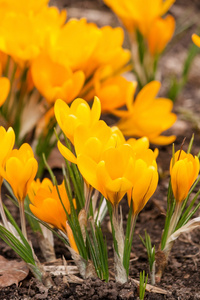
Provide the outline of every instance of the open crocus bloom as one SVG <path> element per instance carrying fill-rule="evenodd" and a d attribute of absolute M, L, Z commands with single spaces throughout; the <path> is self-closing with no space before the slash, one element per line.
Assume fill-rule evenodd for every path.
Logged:
<path fill-rule="evenodd" d="M 66 19 L 66 15 L 65 11 L 59 12 L 57 8 L 49 7 L 47 1 L 35 1 L 36 5 L 31 1 L 16 1 L 8 1 L 0 3 L 1 8 L 0 15 L 0 50 L 9 55 L 18 63 L 23 67 L 25 63 L 28 63 L 38 55 L 46 42 L 47 37 L 51 31 L 51 33 L 59 31 Z M 17 32 L 21 34 L 16 34 Z"/>
<path fill-rule="evenodd" d="M 115 111 L 116 115 L 120 116 L 121 120 L 119 121 L 118 126 L 125 136 L 134 136 L 141 137 L 146 136 L 152 144 L 164 145 L 172 143 L 176 138 L 174 135 L 170 136 L 162 136 L 161 133 L 169 128 L 173 125 L 177 118 L 175 114 L 171 112 L 173 107 L 173 103 L 170 99 L 162 98 L 155 98 L 160 88 L 160 82 L 156 81 L 152 81 L 143 88 L 138 94 L 134 102 L 127 104 L 128 111 Z"/>
<path fill-rule="evenodd" d="M 102 67 L 108 66 L 111 67 L 113 74 L 123 68 L 130 60 L 131 55 L 129 51 L 123 48 L 124 34 L 123 29 L 119 27 L 113 28 L 110 26 L 105 26 L 100 29 L 99 39 L 94 49 L 88 62 L 85 66 L 84 69 L 87 78 L 96 70 Z"/>
<path fill-rule="evenodd" d="M 74 136 L 74 145 L 76 156 L 66 147 L 58 140 L 58 148 L 61 153 L 65 158 L 74 163 L 77 163 L 77 157 L 81 154 L 85 154 L 91 157 L 97 162 L 99 161 L 103 151 L 108 148 L 115 147 L 118 138 L 115 132 L 113 135 L 115 135 L 115 138 L 113 138 L 111 128 L 107 125 L 104 121 L 100 120 L 92 127 L 88 127 L 82 124 L 76 128 Z"/>
<path fill-rule="evenodd" d="M 35 86 L 46 99 L 49 103 L 55 102 L 56 99 L 60 98 L 64 100 L 65 102 L 70 103 L 79 93 L 83 86 L 85 79 L 85 74 L 80 70 L 73 73 L 70 67 L 63 64 L 60 64 L 51 60 L 47 53 L 42 53 L 37 58 L 33 60 L 31 67 L 31 73 Z"/>
<path fill-rule="evenodd" d="M 196 179 L 199 173 L 199 160 L 197 156 L 194 156 L 190 154 L 185 153 L 183 150 L 180 150 L 175 153 L 174 162 L 172 158 L 170 165 L 170 171 L 172 188 L 174 196 L 177 202 L 181 202 L 182 201 L 186 198 L 189 191 L 192 185 Z"/>
<path fill-rule="evenodd" d="M 101 82 L 99 78 L 95 75 L 94 82 L 94 90 L 93 92 L 98 96 L 101 101 L 102 112 L 111 112 L 111 114 L 113 110 L 123 106 L 124 105 L 130 100 L 128 99 L 132 99 L 134 94 L 134 83 L 130 82 L 121 76 L 114 76 L 105 80 Z"/>

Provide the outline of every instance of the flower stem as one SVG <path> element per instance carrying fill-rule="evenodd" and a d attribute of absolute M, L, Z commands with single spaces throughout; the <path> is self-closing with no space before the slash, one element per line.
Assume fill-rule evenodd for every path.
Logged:
<path fill-rule="evenodd" d="M 93 189 L 91 186 L 84 182 L 84 186 L 85 202 L 85 207 L 86 215 L 88 215 L 90 202 Z"/>
<path fill-rule="evenodd" d="M 19 201 L 20 218 L 21 224 L 21 229 L 23 234 L 26 239 L 27 239 L 26 223 L 24 209 L 24 201 Z"/>
<path fill-rule="evenodd" d="M 136 222 L 137 216 L 138 215 L 132 214 L 131 219 L 130 232 L 129 237 L 129 241 L 130 241 L 134 232 Z"/>
<path fill-rule="evenodd" d="M 181 212 L 181 208 L 182 202 L 176 202 L 176 203 L 175 207 L 174 212 L 171 219 L 171 224 L 170 224 L 167 236 L 165 247 L 163 250 L 164 254 L 165 253 L 167 260 L 169 255 L 169 254 L 171 250 L 173 243 L 174 242 L 170 242 L 169 244 L 168 240 L 171 235 L 174 231 L 179 220 L 179 219 Z"/>

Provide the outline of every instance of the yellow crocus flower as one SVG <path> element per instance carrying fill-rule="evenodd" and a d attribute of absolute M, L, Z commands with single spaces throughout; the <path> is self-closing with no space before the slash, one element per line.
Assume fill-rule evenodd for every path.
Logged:
<path fill-rule="evenodd" d="M 143 88 L 138 94 L 135 100 L 131 103 L 127 103 L 128 111 L 115 111 L 116 115 L 120 116 L 122 118 L 117 125 L 125 136 L 132 136 L 141 137 L 146 136 L 152 144 L 164 145 L 172 143 L 176 138 L 174 135 L 170 136 L 162 136 L 161 133 L 169 128 L 173 125 L 177 118 L 175 114 L 171 112 L 173 107 L 173 103 L 170 99 L 162 98 L 155 98 L 160 88 L 160 82 L 156 81 L 152 81 Z"/>
<path fill-rule="evenodd" d="M 36 217 L 45 222 L 65 232 L 66 232 L 66 228 L 67 216 L 63 207 L 64 206 L 69 215 L 71 211 L 70 206 L 70 202 L 67 195 L 64 182 L 58 186 L 59 193 L 63 203 L 63 206 L 62 204 L 55 185 L 54 187 L 50 180 L 46 179 L 46 183 L 42 185 L 36 192 L 34 197 L 30 197 L 31 205 L 30 203 L 30 208 L 32 212 Z M 29 193 L 32 193 L 31 188 Z"/>
<path fill-rule="evenodd" d="M 25 143 L 18 149 L 20 150 L 16 149 L 12 150 L 9 156 L 6 160 L 3 173 L 3 177 L 7 180 L 10 185 L 11 186 L 14 193 L 19 202 L 23 202 L 27 194 L 29 188 L 36 175 L 38 167 L 38 164 L 35 158 L 32 150 L 29 144 Z"/>
<path fill-rule="evenodd" d="M 90 78 L 98 68 L 102 67 L 109 66 L 113 69 L 113 72 L 120 72 L 123 68 L 130 60 L 130 51 L 123 49 L 124 34 L 122 28 L 113 28 L 110 26 L 105 26 L 99 29 L 95 23 L 89 23 L 84 19 L 78 20 L 74 19 L 69 21 L 58 31 L 54 31 L 47 40 L 46 46 L 46 50 L 53 61 L 71 68 L 73 71 L 82 70 L 87 78 Z"/>
<path fill-rule="evenodd" d="M 132 200 L 133 205 L 132 210 L 133 208 L 133 216 L 137 216 L 139 213 L 144 207 L 157 188 L 158 180 L 158 175 L 156 163 L 152 163 L 154 164 L 148 166 L 148 165 L 144 160 L 140 159 L 138 159 L 137 161 L 136 159 L 135 167 L 133 171 L 135 175 L 134 177 L 133 184 L 133 188 L 128 193 L 128 201 L 130 206 Z"/>
<path fill-rule="evenodd" d="M 63 204 L 68 214 L 72 213 L 71 212 L 70 203 L 65 187 L 64 180 L 61 185 L 58 185 L 59 195 L 58 194 L 56 186 L 54 186 L 50 179 L 44 178 L 42 182 L 38 179 L 34 181 L 29 189 L 28 195 L 31 202 L 30 209 L 35 216 L 41 220 L 63 231 L 68 237 L 71 248 L 78 253 L 79 253 L 72 231 L 67 221 L 67 216 L 65 211 L 63 207 Z M 74 199 L 74 206 L 76 209 L 76 204 Z M 62 200 L 61 204 L 60 196 Z"/>
<path fill-rule="evenodd" d="M 88 78 L 96 70 L 102 67 L 109 66 L 112 70 L 113 74 L 120 70 L 130 61 L 131 55 L 130 51 L 123 49 L 124 34 L 123 29 L 119 27 L 113 28 L 110 26 L 105 26 L 99 29 L 98 30 L 100 36 L 88 62 L 84 68 L 84 72 Z"/>
<path fill-rule="evenodd" d="M 104 80 L 101 80 L 101 77 L 98 71 L 94 76 L 94 88 L 92 92 L 92 96 L 95 95 L 100 99 L 101 103 L 101 105 L 102 113 L 109 112 L 111 112 L 116 109 L 123 106 L 124 105 L 132 99 L 135 91 L 135 87 L 133 83 L 121 76 L 111 76 Z M 86 101 L 90 96 L 91 98 L 91 94 L 85 96 Z"/>
<path fill-rule="evenodd" d="M 41 182 L 39 178 L 35 179 L 37 180 L 33 180 L 29 188 L 28 192 L 28 196 L 32 204 L 34 202 L 34 198 L 37 192 L 40 188 L 46 189 L 48 191 L 52 191 L 53 189 L 53 185 L 52 181 L 48 178 L 44 178 Z"/>
<path fill-rule="evenodd" d="M 55 100 L 59 98 L 63 99 L 67 103 L 69 103 L 78 95 L 82 88 L 85 80 L 85 74 L 80 70 L 73 73 L 70 67 L 65 66 L 62 64 L 57 63 L 51 60 L 51 58 L 45 53 L 39 55 L 36 59 L 34 59 L 31 65 L 31 73 L 34 85 L 39 91 L 46 99 L 49 103 L 55 102 Z"/>
<path fill-rule="evenodd" d="M 193 34 L 192 37 L 192 41 L 193 39 L 194 44 L 196 44 L 196 46 L 200 47 L 200 38 L 197 34 Z"/>
<path fill-rule="evenodd" d="M 38 55 L 46 43 L 47 37 L 50 33 L 57 32 L 64 25 L 66 18 L 66 13 L 64 10 L 60 12 L 57 8 L 48 6 L 46 1 L 12 1 L 8 0 L 5 4 L 0 2 L 1 11 L 0 9 L 0 50 L 9 55 L 22 67 Z"/>
<path fill-rule="evenodd" d="M 1 23 L 0 30 L 0 50 L 9 55 L 16 61 L 22 65 L 27 61 L 34 58 L 39 54 L 40 50 L 40 38 L 37 31 L 35 30 L 32 18 L 34 18 L 30 14 L 26 14 L 11 12 L 13 13 L 7 13 L 3 19 Z M 16 32 L 21 33 L 16 35 Z"/>
<path fill-rule="evenodd" d="M 132 185 L 133 172 L 132 171 L 134 167 L 134 161 L 132 149 L 129 145 L 122 145 L 117 148 L 110 148 L 106 150 L 102 153 L 101 160 L 97 162 L 89 156 L 82 154 L 78 155 L 77 162 L 78 166 L 81 173 L 85 179 L 90 185 L 96 189 L 101 192 L 104 197 L 111 202 L 114 207 L 116 207 L 123 197 L 127 191 L 131 189 Z"/>
<path fill-rule="evenodd" d="M 145 1 L 137 0 L 103 0 L 118 16 L 121 19 L 128 31 L 134 31 L 136 27 L 144 35 L 142 36 L 147 36 L 149 30 L 153 21 L 157 18 L 163 15 L 168 11 L 171 6 L 176 0 L 153 0 L 155 1 L 149 0 L 143 0 Z"/>
<path fill-rule="evenodd" d="M 132 171 L 134 175 L 132 182 L 133 186 L 127 193 L 128 203 L 130 207 L 132 202 L 132 212 L 130 228 L 130 238 L 132 237 L 134 230 L 135 224 L 137 217 L 140 212 L 144 207 L 157 188 L 158 180 L 158 174 L 156 161 L 154 159 L 154 155 L 151 149 L 146 149 L 146 155 L 144 150 L 143 154 L 143 158 L 136 159 L 134 170 Z"/>
<path fill-rule="evenodd" d="M 54 61 L 60 64 L 66 64 L 66 66 L 71 68 L 74 71 L 79 70 L 83 70 L 86 68 L 90 58 L 101 36 L 101 33 L 96 24 L 91 23 L 87 23 L 86 19 L 77 20 L 75 19 L 71 19 L 58 31 L 50 35 L 46 45 L 46 48 L 53 61 Z"/>
<path fill-rule="evenodd" d="M 163 51 L 167 44 L 171 39 L 173 35 L 175 28 L 175 20 L 172 16 L 168 15 L 165 19 L 159 18 L 155 19 L 155 21 L 153 22 L 148 34 L 147 39 L 149 51 L 153 57 L 154 56 L 159 54 Z"/>
<path fill-rule="evenodd" d="M 171 160 L 170 167 L 171 183 L 174 196 L 177 202 L 179 203 L 184 200 L 187 196 L 190 189 L 192 185 L 196 179 L 199 173 L 199 160 L 197 156 L 193 156 L 192 154 L 188 154 L 183 151 L 184 150 L 180 150 L 175 153 L 174 159 Z"/>
<path fill-rule="evenodd" d="M 70 108 L 63 100 L 59 99 L 57 100 L 54 107 L 55 115 L 57 121 L 60 127 L 66 136 L 68 138 L 69 138 L 72 143 L 74 143 L 74 134 L 75 130 L 80 124 L 84 124 L 87 127 L 91 127 L 99 120 L 101 113 L 101 106 L 100 101 L 96 96 L 94 99 L 93 105 L 91 109 L 90 108 L 89 104 L 84 100 L 80 98 L 75 99 L 71 105 Z"/>
<path fill-rule="evenodd" d="M 35 158 L 32 150 L 29 144 L 23 143 L 19 150 L 17 149 L 12 150 L 7 158 L 3 169 L 2 170 L 2 175 L 5 180 L 9 183 L 13 191 L 13 192 L 19 203 L 20 216 L 21 222 L 21 227 L 23 235 L 27 240 L 26 224 L 25 220 L 24 207 L 24 201 L 27 194 L 30 186 L 36 175 L 38 167 L 38 164 Z"/>
<path fill-rule="evenodd" d="M 77 163 L 77 157 L 81 154 L 85 154 L 90 156 L 95 162 L 99 161 L 103 151 L 108 148 L 117 146 L 118 137 L 116 133 L 112 133 L 111 129 L 104 121 L 100 120 L 91 127 L 88 127 L 82 124 L 77 127 L 75 131 L 74 138 L 74 145 L 76 156 L 66 147 L 58 140 L 58 148 L 61 154 L 68 160 L 74 163 Z"/>

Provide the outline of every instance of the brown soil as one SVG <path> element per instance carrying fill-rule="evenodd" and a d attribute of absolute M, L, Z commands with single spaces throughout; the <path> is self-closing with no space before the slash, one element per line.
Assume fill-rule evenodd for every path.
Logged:
<path fill-rule="evenodd" d="M 53 277 L 53 286 L 49 289 L 44 288 L 31 274 L 17 287 L 13 285 L 0 290 L 0 299 L 94 299 L 137 299 L 138 291 L 136 284 L 131 279 L 139 279 L 139 272 L 143 270 L 148 273 L 148 267 L 147 254 L 138 235 L 144 236 L 145 228 L 150 235 L 153 243 L 158 248 L 165 219 L 167 187 L 168 181 L 168 169 L 171 156 L 171 146 L 165 147 L 159 147 L 158 165 L 161 173 L 159 185 L 155 194 L 138 217 L 133 243 L 130 266 L 130 281 L 122 285 L 114 282 L 112 279 L 113 270 L 111 270 L 111 279 L 107 284 L 98 279 L 89 279 L 80 284 L 70 283 L 66 282 L 66 278 L 61 276 Z M 146 292 L 145 299 L 174 299 L 178 300 L 200 299 L 200 277 L 199 273 L 200 265 L 200 229 L 195 229 L 192 233 L 182 235 L 175 243 L 170 256 L 169 262 L 162 279 L 158 287 L 166 291 L 166 295 L 159 294 L 152 292 Z M 186 136 L 185 150 L 192 135 L 195 132 L 195 138 L 193 150 L 193 154 L 197 154 L 200 149 L 199 120 L 198 120 L 200 111 L 199 104 L 200 92 L 199 88 L 200 82 L 200 57 L 196 57 L 187 84 L 179 96 L 174 108 L 174 110 L 178 115 L 178 121 L 169 132 L 177 135 L 175 146 L 178 151 L 184 137 Z M 171 10 L 172 14 L 177 18 L 177 23 L 187 16 L 186 20 L 190 26 L 188 30 L 183 34 L 176 37 L 164 55 L 160 63 L 162 74 L 161 80 L 163 84 L 161 94 L 164 96 L 169 85 L 171 75 L 180 76 L 181 67 L 187 52 L 187 47 L 191 40 L 191 35 L 195 30 L 197 26 L 191 22 L 198 19 L 200 13 L 198 1 L 178 1 Z M 100 26 L 106 24 L 118 24 L 116 18 L 100 0 L 96 1 L 80 1 L 62 0 L 51 3 L 68 8 L 68 16 L 82 17 L 85 15 L 92 19 L 93 15 L 89 14 L 88 11 L 95 13 L 98 18 Z M 68 251 L 61 241 L 55 238 L 55 248 L 57 258 L 61 258 L 64 254 L 66 260 L 70 259 L 70 255 Z M 10 260 L 18 257 L 4 242 L 0 241 L 0 254 Z M 112 257 L 112 241 L 108 229 L 108 217 L 104 222 L 104 231 L 107 236 L 109 258 Z M 37 239 L 30 230 L 29 235 L 39 259 L 44 260 L 39 250 Z M 192 117 L 193 123 L 189 122 L 186 118 L 180 111 L 180 107 L 193 113 Z M 18 210 L 7 200 L 9 210 L 13 213 L 14 217 L 18 218 Z M 122 203 L 125 216 L 128 210 L 126 201 L 124 199 Z"/>

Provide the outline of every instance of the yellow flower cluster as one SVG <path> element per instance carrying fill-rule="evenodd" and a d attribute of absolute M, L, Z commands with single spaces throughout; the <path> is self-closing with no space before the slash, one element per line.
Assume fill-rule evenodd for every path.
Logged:
<path fill-rule="evenodd" d="M 132 84 L 117 74 L 123 72 L 123 67 L 130 61 L 130 52 L 122 49 L 123 37 L 123 32 L 121 28 L 112 29 L 109 25 L 100 29 L 94 24 L 89 23 L 84 19 L 80 20 L 70 20 L 58 31 L 52 33 L 47 40 L 46 45 L 38 56 L 32 61 L 31 68 L 31 74 L 35 85 L 40 92 L 50 103 L 54 102 L 58 98 L 63 99 L 66 103 L 70 103 L 77 96 L 82 94 L 86 95 L 89 102 L 94 95 L 101 96 L 102 102 L 105 102 L 104 110 L 109 110 L 113 107 L 118 107 L 124 104 L 124 91 L 120 87 L 128 86 Z M 112 96 L 113 88 L 117 86 L 119 101 L 108 100 L 108 94 Z M 113 80 L 110 82 L 110 77 Z M 119 89 L 121 91 L 119 96 Z"/>
<path fill-rule="evenodd" d="M 1 125 L 0 130 L 0 144 L 1 148 L 0 163 L 0 191 L 4 179 L 9 183 L 13 191 L 13 192 L 19 203 L 22 231 L 25 237 L 27 238 L 24 213 L 24 201 L 27 193 L 31 202 L 30 208 L 34 215 L 45 222 L 61 230 L 67 234 L 71 246 L 78 254 L 78 250 L 70 227 L 67 222 L 66 210 L 69 215 L 71 213 L 70 202 L 68 198 L 64 182 L 56 188 L 49 179 L 45 178 L 41 183 L 39 179 L 34 181 L 38 168 L 38 164 L 35 158 L 32 150 L 29 144 L 25 143 L 19 149 L 13 149 L 15 138 L 15 134 L 12 128 L 10 128 L 6 131 Z M 6 217 L 1 210 L 2 217 L 4 222 L 4 226 L 6 226 Z M 73 199 L 74 206 L 76 209 L 76 203 Z M 1 207 L 2 209 L 2 201 L 0 196 Z"/>
<path fill-rule="evenodd" d="M 58 140 L 58 146 L 59 150 L 64 157 L 71 162 L 76 163 L 85 181 L 94 188 L 101 192 L 104 197 L 112 203 L 113 207 L 117 207 L 123 197 L 127 192 L 129 195 L 129 204 L 133 200 L 133 213 L 137 215 L 152 195 L 157 187 L 158 179 L 157 165 L 155 160 L 157 155 L 157 151 L 153 152 L 149 147 L 148 139 L 145 137 L 138 140 L 132 139 L 126 141 L 122 133 L 117 127 L 111 128 L 103 121 L 99 120 L 101 109 L 99 98 L 95 97 L 91 111 L 88 106 L 87 102 L 82 99 L 76 99 L 70 107 L 60 99 L 55 102 L 55 113 L 57 121 L 65 134 L 73 143 L 75 151 L 75 155 Z M 71 120 L 71 122 L 64 123 L 66 120 Z M 79 113 L 84 110 L 84 114 Z"/>
<path fill-rule="evenodd" d="M 138 0 L 103 0 L 117 15 L 121 20 L 125 27 L 133 38 L 134 35 L 137 29 L 146 40 L 151 54 L 153 56 L 161 53 L 171 38 L 174 32 L 175 26 L 175 21 L 172 16 L 168 16 L 165 18 L 161 18 L 168 10 L 175 1 L 176 0 L 156 0 L 152 2 L 151 0 L 146 0 L 142 1 Z"/>
<path fill-rule="evenodd" d="M 130 60 L 130 52 L 122 48 L 124 36 L 122 28 L 113 28 L 109 26 L 98 28 L 95 24 L 86 22 L 86 19 L 76 20 L 69 20 L 66 24 L 66 11 L 62 9 L 61 13 L 56 7 L 49 7 L 46 0 L 41 1 L 21 0 L 16 5 L 13 0 L 9 0 L 5 3 L 0 1 L 0 50 L 2 53 L 0 60 L 1 70 L 5 71 L 9 55 L 17 65 L 17 71 L 14 77 L 19 79 L 26 67 L 29 70 L 26 74 L 26 92 L 30 91 L 35 87 L 47 101 L 51 105 L 59 97 L 69 104 L 76 97 L 84 93 L 88 101 L 92 100 L 94 95 L 101 96 L 103 111 L 109 111 L 110 109 L 122 106 L 126 102 L 127 93 L 124 89 L 130 89 L 132 84 L 119 75 Z M 10 64 L 9 75 L 14 69 L 13 64 Z M 107 97 L 113 95 L 111 100 Z M 116 102 L 112 100 L 117 96 Z"/>
<path fill-rule="evenodd" d="M 56 7 L 48 6 L 48 1 L 21 0 L 16 3 L 12 0 L 8 0 L 5 5 L 4 1 L 0 1 L 0 75 L 5 76 L 0 78 L 0 100 L 1 112 L 6 124 L 12 125 L 16 133 L 16 142 L 19 146 L 28 132 L 36 127 L 35 136 L 39 136 L 44 128 L 54 116 L 53 105 L 58 98 L 69 104 L 77 97 L 84 98 L 88 103 L 96 96 L 101 100 L 101 112 L 114 112 L 119 108 L 133 101 L 135 89 L 135 82 L 130 82 L 120 74 L 132 68 L 130 61 L 131 57 L 130 51 L 123 49 L 124 34 L 122 28 L 113 28 L 107 25 L 99 29 L 95 23 L 88 23 L 86 19 L 72 19 L 66 22 L 66 10 L 59 11 Z M 161 32 L 164 40 L 163 32 L 167 32 L 163 26 L 163 19 L 159 19 L 160 11 L 164 12 L 169 5 L 165 3 L 164 7 L 160 7 L 158 12 L 152 13 L 148 22 L 153 24 L 148 36 L 152 36 L 150 48 L 152 52 L 162 49 L 161 37 L 159 36 L 159 46 L 154 39 L 159 35 L 153 31 Z M 143 130 L 137 129 L 138 124 L 129 123 L 132 134 L 138 136 L 149 136 L 148 130 L 143 125 Z M 161 126 L 163 131 L 168 128 L 174 123 L 169 121 Z M 139 113 L 142 121 L 144 111 L 135 110 Z M 168 113 L 165 102 L 162 109 Z M 166 18 L 170 28 L 170 16 Z M 156 22 L 150 21 L 156 15 Z M 149 121 L 154 115 L 149 115 Z M 135 3 L 136 9 L 139 4 Z"/>

